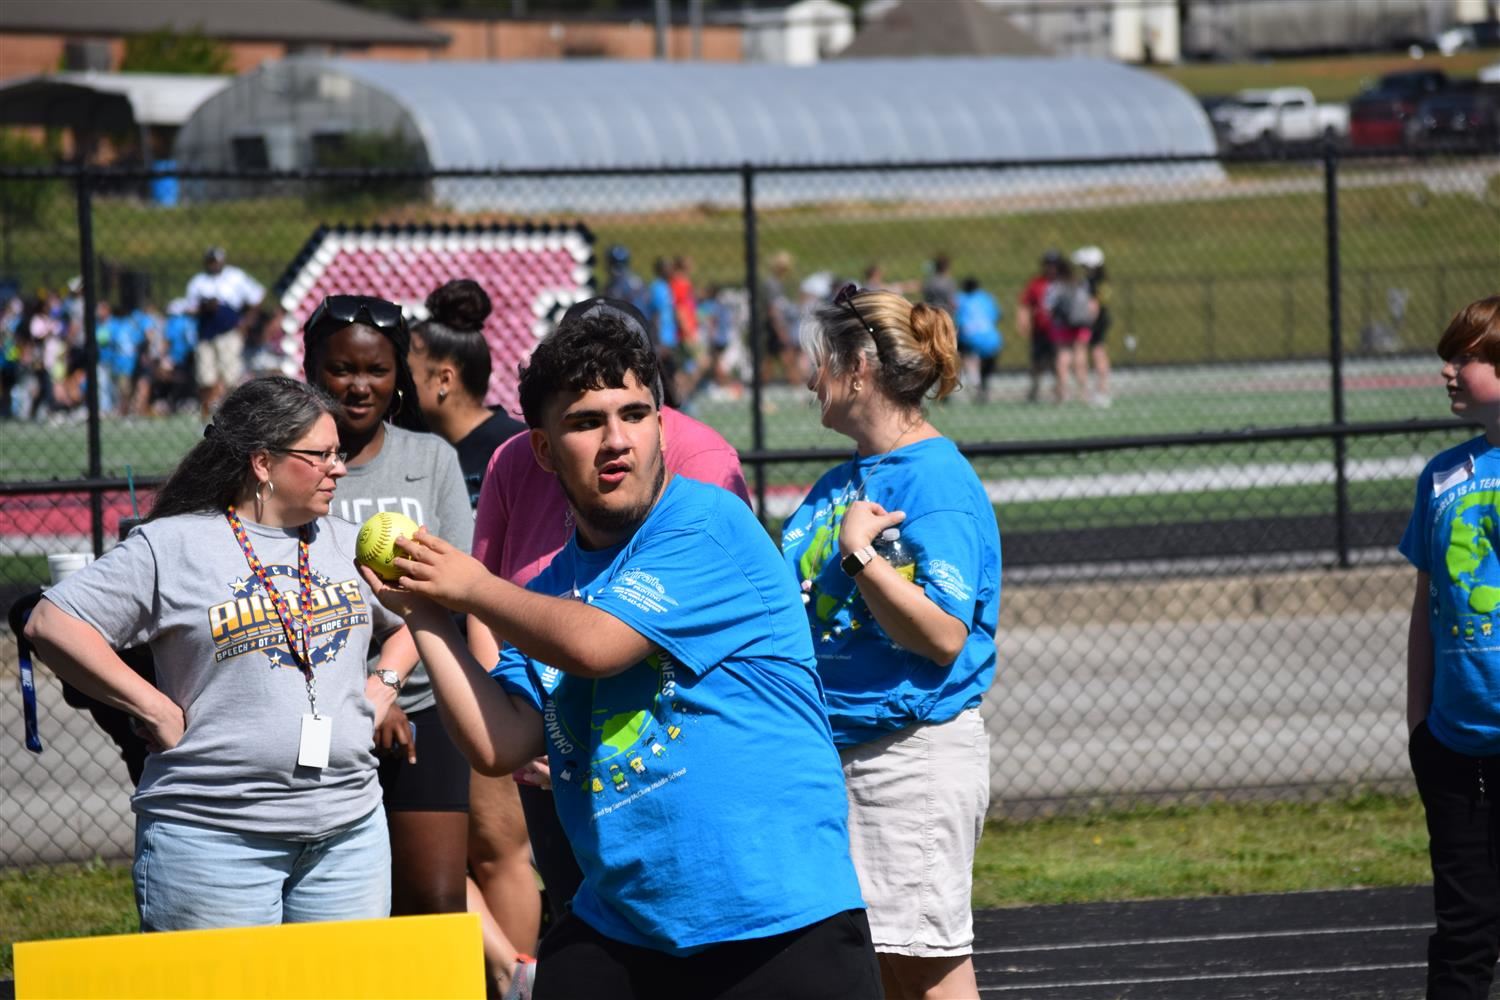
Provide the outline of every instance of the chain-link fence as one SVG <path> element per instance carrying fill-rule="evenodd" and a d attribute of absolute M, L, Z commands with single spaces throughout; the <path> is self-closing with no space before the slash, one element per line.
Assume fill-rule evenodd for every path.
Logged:
<path fill-rule="evenodd" d="M 202 430 L 191 380 L 136 346 L 131 369 L 124 320 L 138 311 L 166 318 L 210 245 L 269 288 L 263 328 L 247 345 L 252 371 L 297 367 L 296 313 L 324 273 L 338 275 L 339 291 L 376 291 L 412 304 L 447 277 L 477 277 L 498 304 L 541 327 L 568 291 L 533 277 L 526 256 L 581 242 L 580 275 L 598 290 L 623 287 L 621 262 L 647 286 L 657 266 L 686 266 L 699 301 L 700 347 L 684 354 L 676 385 L 685 407 L 740 448 L 763 521 L 772 533 L 823 469 L 847 457 L 852 445 L 821 427 L 792 351 L 777 351 L 774 335 L 848 279 L 920 296 L 942 255 L 954 282 L 988 290 L 1002 306 L 1005 343 L 993 375 L 930 409 L 933 421 L 967 451 L 995 503 L 1006 554 L 997 679 L 988 699 L 994 810 L 1014 816 L 1104 802 L 1182 801 L 1204 796 L 1317 795 L 1354 786 L 1404 785 L 1404 632 L 1413 575 L 1395 552 L 1423 460 L 1470 434 L 1448 417 L 1432 347 L 1453 310 L 1500 287 L 1500 157 L 1354 158 L 1328 153 L 1267 161 L 1200 159 L 626 171 L 181 175 L 179 205 L 153 203 L 152 174 L 0 173 L 0 285 L 8 288 L 0 451 L 0 602 L 7 607 L 46 583 L 48 553 L 102 549 Z M 88 716 L 65 706 L 48 671 L 38 672 L 44 754 L 22 752 L 13 636 L 0 637 L 0 864 L 129 852 L 128 781 L 115 749 Z M 1068 381 L 1060 403 L 1050 363 L 1033 385 L 1031 352 L 1015 326 L 1016 305 L 1046 249 L 1103 251 L 1109 383 Z"/>

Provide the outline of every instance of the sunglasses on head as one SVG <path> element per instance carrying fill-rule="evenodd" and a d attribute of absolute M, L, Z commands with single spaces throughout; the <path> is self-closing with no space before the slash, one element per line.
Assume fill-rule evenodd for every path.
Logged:
<path fill-rule="evenodd" d="M 874 345 L 877 357 L 883 367 L 886 363 L 885 350 L 874 326 L 868 322 L 855 303 L 854 298 L 861 291 L 855 283 L 850 283 L 843 286 L 835 295 L 832 301 L 834 305 L 845 308 L 855 317 L 870 336 Z"/>
<path fill-rule="evenodd" d="M 405 325 L 400 306 L 378 297 L 362 295 L 332 295 L 324 298 L 303 326 L 305 334 L 317 334 L 330 329 L 337 330 L 354 323 L 362 323 L 381 330 L 403 330 Z"/>

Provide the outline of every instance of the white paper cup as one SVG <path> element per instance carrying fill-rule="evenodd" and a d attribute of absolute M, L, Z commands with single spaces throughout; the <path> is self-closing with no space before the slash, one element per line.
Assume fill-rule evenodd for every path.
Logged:
<path fill-rule="evenodd" d="M 93 554 L 88 552 L 70 552 L 48 554 L 48 565 L 52 584 L 57 585 L 70 575 L 77 572 L 94 560 Z"/>

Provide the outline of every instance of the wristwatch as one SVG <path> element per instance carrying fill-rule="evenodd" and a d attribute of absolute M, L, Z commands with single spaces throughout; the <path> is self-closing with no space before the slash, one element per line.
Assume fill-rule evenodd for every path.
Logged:
<path fill-rule="evenodd" d="M 398 691 L 402 688 L 402 682 L 396 670 L 383 669 L 374 671 L 374 675 L 384 684 Z"/>
<path fill-rule="evenodd" d="M 843 572 L 850 577 L 856 577 L 875 557 L 873 545 L 868 545 L 855 551 L 844 557 L 840 564 Z"/>

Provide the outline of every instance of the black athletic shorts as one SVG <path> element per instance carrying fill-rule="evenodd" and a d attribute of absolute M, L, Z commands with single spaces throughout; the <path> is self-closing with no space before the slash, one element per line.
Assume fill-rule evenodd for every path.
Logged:
<path fill-rule="evenodd" d="M 380 753 L 379 779 L 382 787 L 386 812 L 413 811 L 467 812 L 469 808 L 469 785 L 471 769 L 466 758 L 442 725 L 438 709 L 436 705 L 407 716 L 416 727 L 417 762 L 409 765 L 403 753 Z"/>

